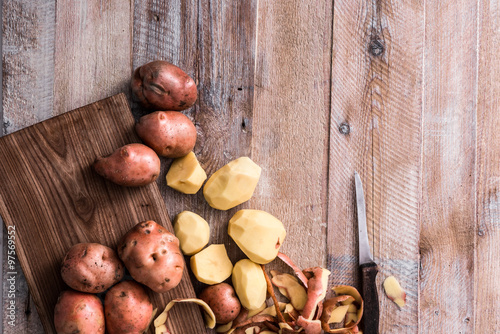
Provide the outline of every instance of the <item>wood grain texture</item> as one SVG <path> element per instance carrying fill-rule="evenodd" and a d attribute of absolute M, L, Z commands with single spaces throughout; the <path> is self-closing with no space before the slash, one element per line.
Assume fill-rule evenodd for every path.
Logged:
<path fill-rule="evenodd" d="M 53 115 L 54 50 L 55 46 L 55 14 L 56 2 L 52 0 L 20 1 L 16 0 L 4 0 L 2 4 L 2 91 L 2 107 L 3 111 L 0 134 L 7 134 L 46 119 Z M 39 333 L 43 331 L 34 303 L 29 293 L 24 275 L 18 261 L 16 261 L 16 320 L 15 327 L 8 325 L 8 305 L 4 304 L 3 313 L 3 333 Z M 7 254 L 6 234 L 2 243 L 4 255 Z M 3 261 L 3 272 L 8 272 L 7 261 Z M 7 295 L 8 289 L 3 294 L 3 302 L 8 301 Z"/>
<path fill-rule="evenodd" d="M 66 251 L 77 242 L 98 242 L 114 248 L 120 237 L 138 222 L 151 219 L 165 226 L 169 231 L 173 231 L 166 209 L 156 184 L 138 188 L 124 188 L 111 183 L 98 176 L 90 167 L 97 157 L 110 154 L 117 148 L 139 140 L 133 131 L 134 121 L 129 110 L 125 95 L 121 94 L 51 119 L 7 136 L 0 138 L 0 199 L 0 211 L 7 227 L 15 226 L 17 240 L 16 245 L 17 254 L 37 305 L 40 318 L 46 332 L 53 332 L 53 311 L 59 292 L 65 288 L 60 275 L 60 264 Z M 168 325 L 173 332 L 201 332 L 205 330 L 199 307 L 183 305 L 170 314 Z M 161 310 L 169 299 L 195 296 L 186 269 L 182 280 L 178 287 L 165 294 L 149 293 L 154 305 Z"/>
<path fill-rule="evenodd" d="M 3 91 L 3 133 L 7 134 L 46 119 L 52 116 L 54 71 L 55 25 L 55 17 L 56 5 L 54 0 L 37 0 L 33 1 L 11 0 L 4 0 L 2 6 L 4 19 L 2 23 L 3 29 L 3 46 L 2 50 L 3 68 L 3 79 L 2 83 Z"/>
<path fill-rule="evenodd" d="M 426 1 L 426 19 L 424 71 L 423 147 L 422 180 L 421 234 L 420 308 L 419 313 L 421 333 L 438 333 L 444 328 L 450 333 L 472 333 L 474 326 L 474 257 L 476 222 L 475 193 L 476 149 L 477 57 L 477 2 L 459 1 L 452 3 Z M 461 45 L 458 53 L 456 45 Z"/>
<path fill-rule="evenodd" d="M 57 3 L 56 15 L 57 27 L 56 31 L 54 79 L 54 100 L 53 108 L 56 115 L 121 92 L 128 93 L 131 75 L 131 59 L 132 47 L 131 42 L 133 5 L 131 0 L 104 1 L 96 0 L 80 0 Z"/>
<path fill-rule="evenodd" d="M 328 166 L 328 140 L 329 122 L 332 1 L 317 1 L 314 6 L 300 1 L 275 2 L 271 1 L 259 1 L 257 47 L 255 77 L 254 115 L 252 127 L 252 157 L 264 168 L 255 194 L 251 201 L 252 207 L 270 212 L 284 223 L 288 234 L 280 251 L 286 254 L 301 268 L 326 265 L 327 192 Z"/>
<path fill-rule="evenodd" d="M 478 16 L 478 54 L 477 138 L 476 167 L 476 182 L 477 186 L 476 209 L 477 222 L 474 264 L 474 298 L 475 312 L 474 327 L 475 333 L 500 332 L 500 309 L 496 306 L 500 305 L 500 281 L 497 276 L 500 271 L 500 199 L 500 82 L 500 57 L 497 51 L 497 47 L 500 43 L 500 5 L 494 1 L 479 1 Z"/>
<path fill-rule="evenodd" d="M 162 59 L 172 62 L 180 67 L 194 78 L 198 88 L 198 99 L 194 107 L 182 112 L 192 119 L 197 129 L 198 137 L 194 151 L 203 167 L 209 176 L 219 168 L 238 157 L 251 155 L 253 86 L 254 66 L 256 10 L 256 1 L 235 2 L 231 1 L 209 1 L 205 2 L 191 1 L 165 3 L 161 1 L 152 1 L 146 2 L 136 1 L 134 28 L 134 68 L 155 59 Z M 227 235 L 227 225 L 230 218 L 236 211 L 248 205 L 244 204 L 228 211 L 213 210 L 206 202 L 201 191 L 195 195 L 184 195 L 166 186 L 165 175 L 171 161 L 163 158 L 162 169 L 158 183 L 172 219 L 178 213 L 184 210 L 194 211 L 206 219 L 211 227 L 211 243 L 224 243 L 233 262 L 240 258 L 242 253 Z"/>
<path fill-rule="evenodd" d="M 359 286 L 359 270 L 357 266 L 357 235 L 354 194 L 354 170 L 359 173 L 363 182 L 367 207 L 367 224 L 375 261 L 379 266 L 378 282 L 380 301 L 380 333 L 416 333 L 418 329 L 418 267 L 419 215 L 422 85 L 421 81 L 423 42 L 423 3 L 408 1 L 394 3 L 387 1 L 350 2 L 336 1 L 334 11 L 332 70 L 332 105 L 330 139 L 329 214 L 332 220 L 328 230 L 329 267 L 334 271 L 332 277 L 335 284 L 354 284 Z M 401 310 L 385 297 L 381 284 L 384 278 L 390 275 L 396 276 L 407 293 L 407 306 Z"/>

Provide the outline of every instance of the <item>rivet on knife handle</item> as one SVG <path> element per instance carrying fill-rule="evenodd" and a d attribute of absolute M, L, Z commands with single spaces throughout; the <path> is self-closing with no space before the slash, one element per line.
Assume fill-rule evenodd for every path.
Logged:
<path fill-rule="evenodd" d="M 370 262 L 361 265 L 362 294 L 364 299 L 364 312 L 363 319 L 364 329 L 363 334 L 371 334 L 378 333 L 379 323 L 379 302 L 376 281 L 376 277 L 378 273 L 378 269 L 376 263 Z"/>

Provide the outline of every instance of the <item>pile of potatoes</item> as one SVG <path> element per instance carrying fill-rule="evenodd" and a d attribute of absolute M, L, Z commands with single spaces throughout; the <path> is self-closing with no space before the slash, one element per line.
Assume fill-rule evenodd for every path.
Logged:
<path fill-rule="evenodd" d="M 55 322 L 58 333 L 102 333 L 105 326 L 108 333 L 143 333 L 153 319 L 153 310 L 143 286 L 160 293 L 170 290 L 179 284 L 184 266 L 184 255 L 189 257 L 190 269 L 197 280 L 206 285 L 197 298 L 171 300 L 154 322 L 157 334 L 170 333 L 165 325 L 169 309 L 179 302 L 194 302 L 203 307 L 208 327 L 220 333 L 268 334 L 273 333 L 358 333 L 357 327 L 363 312 L 363 301 L 356 289 L 348 286 L 340 286 L 332 288 L 334 297 L 326 299 L 329 270 L 319 267 L 300 270 L 279 250 L 285 239 L 286 231 L 281 221 L 269 213 L 260 210 L 244 209 L 236 212 L 228 222 L 228 234 L 247 257 L 232 264 L 224 244 L 209 244 L 210 226 L 200 215 L 190 211 L 183 211 L 176 216 L 174 222 L 175 237 L 153 221 L 139 223 L 119 241 L 117 253 L 103 245 L 77 245 L 69 251 L 63 263 L 62 277 L 74 291 L 63 292 L 56 306 Z M 163 61 L 154 61 L 136 69 L 132 81 L 132 92 L 141 104 L 152 112 L 140 118 L 134 129 L 144 144 L 134 143 L 123 146 L 107 157 L 98 158 L 93 165 L 94 171 L 110 181 L 123 186 L 144 186 L 155 181 L 160 173 L 160 156 L 174 159 L 166 175 L 167 186 L 186 194 L 196 194 L 203 187 L 203 196 L 211 207 L 218 210 L 229 210 L 249 200 L 252 196 L 260 178 L 261 168 L 248 157 L 241 157 L 229 162 L 208 178 L 193 151 L 197 135 L 195 125 L 181 111 L 192 106 L 198 97 L 194 80 L 176 66 Z M 278 257 L 290 266 L 295 275 L 273 271 L 270 278 L 264 267 Z M 106 291 L 104 311 L 98 298 L 92 294 Z M 125 266 L 135 281 L 122 281 Z M 279 302 L 274 292 L 274 287 L 279 291 L 286 303 Z M 85 325 L 84 319 L 92 319 L 91 325 Z"/>
<path fill-rule="evenodd" d="M 153 221 L 146 221 L 138 224 L 128 231 L 118 242 L 117 251 L 99 243 L 78 243 L 68 250 L 62 262 L 61 269 L 62 279 L 71 290 L 66 290 L 61 293 L 55 307 L 54 322 L 57 333 L 104 333 L 106 328 L 107 333 L 141 333 L 147 330 L 154 316 L 153 307 L 146 290 L 148 288 L 158 293 L 169 291 L 179 284 L 184 268 L 184 259 L 180 251 L 178 239 L 162 226 Z M 105 291 L 104 306 L 97 295 Z M 133 280 L 124 280 L 126 268 Z"/>
<path fill-rule="evenodd" d="M 245 254 L 248 258 L 237 261 L 233 266 L 223 244 L 212 244 L 207 247 L 209 236 L 209 225 L 201 216 L 189 211 L 179 212 L 174 221 L 174 231 L 180 242 L 180 247 L 184 254 L 190 256 L 190 267 L 195 277 L 201 282 L 207 285 L 198 296 L 202 300 L 209 306 L 218 325 L 216 329 L 217 333 L 240 333 L 251 334 L 290 333 L 318 334 L 323 332 L 330 333 L 360 333 L 357 326 L 363 314 L 363 301 L 358 291 L 350 286 L 337 286 L 332 288 L 334 296 L 325 300 L 327 294 L 329 271 L 318 266 L 300 271 L 287 256 L 279 252 L 286 235 L 285 227 L 277 218 L 264 211 L 248 209 L 243 209 L 235 213 L 228 223 L 228 234 Z M 265 265 L 273 261 L 277 256 L 291 267 L 296 276 L 271 270 L 271 279 L 265 269 Z M 281 295 L 287 302 L 279 302 L 274 292 L 276 287 Z M 158 328 L 156 334 L 168 333 Z M 232 285 L 225 282 L 229 278 Z M 164 322 L 154 324 L 163 326 Z"/>

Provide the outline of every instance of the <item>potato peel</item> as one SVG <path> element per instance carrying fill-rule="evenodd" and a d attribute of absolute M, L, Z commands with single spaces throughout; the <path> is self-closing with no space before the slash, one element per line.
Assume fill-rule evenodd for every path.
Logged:
<path fill-rule="evenodd" d="M 283 315 L 280 310 L 279 305 L 279 303 L 274 293 L 274 291 L 271 280 L 265 270 L 265 269 L 264 265 L 261 265 L 262 270 L 264 274 L 267 286 L 268 293 L 270 294 L 274 304 L 276 311 L 277 317 L 280 323 L 286 323 L 286 320 L 285 320 Z"/>
<path fill-rule="evenodd" d="M 312 274 L 312 277 L 308 280 L 309 286 L 307 290 L 307 299 L 306 303 L 302 312 L 302 316 L 306 319 L 313 320 L 317 310 L 319 303 L 325 298 L 326 294 L 328 279 L 329 274 L 330 276 L 330 271 L 326 269 L 319 267 L 312 268 L 306 269 L 303 272 Z"/>
<path fill-rule="evenodd" d="M 340 285 L 332 288 L 335 294 L 335 297 L 329 299 L 324 302 L 324 310 L 325 314 L 322 315 L 322 321 L 321 321 L 323 330 L 327 333 L 333 334 L 354 333 L 358 333 L 358 325 L 361 319 L 363 313 L 364 305 L 363 299 L 357 289 L 351 286 L 344 285 Z M 330 317 L 330 313 L 334 305 L 348 305 L 346 303 L 351 303 L 351 302 L 356 304 L 359 307 L 357 311 L 357 320 L 354 322 L 350 322 L 350 324 L 341 328 L 331 329 L 328 321 Z"/>
<path fill-rule="evenodd" d="M 394 276 L 390 276 L 385 279 L 383 284 L 384 290 L 388 298 L 398 305 L 401 308 L 405 306 L 406 302 L 406 294 L 395 277 Z"/>
<path fill-rule="evenodd" d="M 299 311 L 303 310 L 307 299 L 307 294 L 306 290 L 299 282 L 297 278 L 289 274 L 276 272 L 278 271 L 271 270 L 271 275 L 273 276 L 271 280 L 273 284 L 279 288 L 280 293 L 284 296 L 289 299 L 294 308 Z"/>
<path fill-rule="evenodd" d="M 169 333 L 168 329 L 167 329 L 165 324 L 168 317 L 168 313 L 173 306 L 177 303 L 184 302 L 192 302 L 197 304 L 201 306 L 204 312 L 205 324 L 207 328 L 214 329 L 216 324 L 216 319 L 214 314 L 209 305 L 200 299 L 194 298 L 187 298 L 185 299 L 174 299 L 169 302 L 162 313 L 154 320 L 155 332 L 156 334 L 160 334 Z"/>
<path fill-rule="evenodd" d="M 254 326 L 258 326 L 261 324 L 265 325 L 267 321 L 268 322 L 274 322 L 276 321 L 274 316 L 269 315 L 265 314 L 261 315 L 262 314 L 258 314 L 234 326 L 233 327 L 228 333 L 232 333 L 233 331 L 237 332 L 243 330 L 243 333 L 246 328 Z"/>
<path fill-rule="evenodd" d="M 278 253 L 277 257 L 279 258 L 293 270 L 296 275 L 305 287 L 308 288 L 308 280 L 306 276 L 304 275 L 303 271 L 298 268 L 288 256 L 283 253 L 279 252 Z"/>

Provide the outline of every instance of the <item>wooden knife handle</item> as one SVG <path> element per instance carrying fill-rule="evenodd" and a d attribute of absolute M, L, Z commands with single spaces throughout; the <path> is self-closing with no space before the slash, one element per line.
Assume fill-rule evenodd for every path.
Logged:
<path fill-rule="evenodd" d="M 359 266 L 362 272 L 361 276 L 362 280 L 362 293 L 364 301 L 363 324 L 364 322 L 364 334 L 377 334 L 379 327 L 379 302 L 376 281 L 376 277 L 378 273 L 377 263 L 371 262 Z"/>

